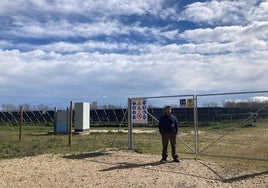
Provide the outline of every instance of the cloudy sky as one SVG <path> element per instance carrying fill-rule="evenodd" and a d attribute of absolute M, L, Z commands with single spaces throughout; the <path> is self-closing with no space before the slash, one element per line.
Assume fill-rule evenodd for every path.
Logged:
<path fill-rule="evenodd" d="M 97 101 L 100 105 L 105 104 L 125 105 L 128 97 L 192 94 L 244 91 L 267 90 L 268 70 L 268 0 L 214 0 L 210 1 L 200 0 L 70 0 L 1 0 L 0 5 L 0 104 L 12 104 L 16 105 L 25 103 L 33 105 L 43 104 L 51 106 L 68 106 L 70 100 L 90 102 Z"/>

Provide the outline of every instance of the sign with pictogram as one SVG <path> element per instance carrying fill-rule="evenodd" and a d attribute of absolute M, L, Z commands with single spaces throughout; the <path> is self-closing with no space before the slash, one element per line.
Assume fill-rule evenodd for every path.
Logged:
<path fill-rule="evenodd" d="M 187 99 L 187 108 L 194 108 L 194 100 L 192 99 Z"/>
<path fill-rule="evenodd" d="M 131 102 L 131 117 L 132 123 L 147 123 L 147 100 L 145 99 L 132 99 Z"/>
<path fill-rule="evenodd" d="M 186 107 L 186 99 L 180 99 L 180 107 L 183 107 L 181 108 Z"/>

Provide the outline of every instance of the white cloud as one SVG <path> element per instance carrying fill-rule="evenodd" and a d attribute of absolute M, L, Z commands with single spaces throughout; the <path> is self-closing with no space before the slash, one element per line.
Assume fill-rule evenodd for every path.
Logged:
<path fill-rule="evenodd" d="M 239 4 L 237 1 L 217 1 L 213 0 L 213 1 L 201 3 L 202 2 L 198 2 L 188 5 L 182 15 L 183 20 L 184 19 L 188 19 L 197 22 L 206 22 L 210 24 L 216 24 L 217 26 L 217 22 L 221 24 L 224 23 L 242 22 L 240 16 L 235 13 L 240 13 Z"/>
<path fill-rule="evenodd" d="M 146 93 L 160 92 L 154 86 L 159 84 L 166 87 L 166 91 L 178 92 L 180 90 L 194 90 L 200 88 L 219 90 L 235 90 L 238 84 L 240 88 L 246 89 L 250 88 L 255 89 L 265 88 L 267 77 L 265 73 L 268 68 L 266 65 L 267 53 L 263 52 L 252 52 L 244 54 L 231 54 L 216 56 L 211 56 L 187 53 L 180 54 L 181 46 L 172 45 L 164 47 L 149 45 L 150 52 L 138 55 L 106 54 L 82 52 L 66 55 L 49 52 L 40 51 L 40 50 L 24 53 L 17 51 L 1 51 L 1 73 L 6 81 L 5 86 L 15 85 L 19 87 L 20 83 L 13 79 L 14 76 L 24 83 L 32 83 L 22 87 L 31 90 L 35 90 L 43 88 L 43 83 L 48 88 L 53 89 L 53 87 L 62 86 L 67 93 L 70 84 L 81 88 L 85 92 L 97 87 L 110 89 L 114 88 L 123 95 L 124 91 L 119 88 L 127 88 L 128 91 L 137 92 L 136 87 L 138 85 L 140 89 Z M 133 91 L 130 87 L 133 86 Z"/>
<path fill-rule="evenodd" d="M 268 13 L 267 15 L 268 9 L 268 2 L 267 0 L 262 2 L 261 2 L 258 7 L 257 7 L 253 9 L 252 10 L 249 14 L 251 14 L 251 20 L 256 21 L 267 21 L 268 19 Z"/>
<path fill-rule="evenodd" d="M 196 53 L 230 53 L 246 51 L 257 50 L 268 50 L 268 22 L 255 22 L 250 25 L 246 26 L 231 26 L 217 27 L 213 29 L 207 29 L 209 28 L 202 29 L 188 30 L 180 34 L 179 36 L 184 39 L 190 41 L 197 45 L 191 45 Z M 183 46 L 187 51 L 190 50 L 191 44 L 187 44 Z"/>
<path fill-rule="evenodd" d="M 16 28 L 13 32 L 5 31 L 9 35 L 24 37 L 32 37 L 36 38 L 51 37 L 56 37 L 64 39 L 68 37 L 90 37 L 103 34 L 104 35 L 111 35 L 115 34 L 124 33 L 124 30 L 120 24 L 116 21 L 89 23 L 72 23 L 67 20 L 53 21 L 44 22 L 39 22 L 34 20 L 32 21 L 28 20 L 28 21 L 23 20 L 15 22 Z M 24 18 L 27 19 L 29 18 Z"/>
<path fill-rule="evenodd" d="M 64 0 L 51 1 L 45 0 L 41 0 L 37 1 L 33 0 L 27 1 L 23 0 L 17 1 L 1 0 L 1 6 L 0 13 L 4 14 L 9 13 L 11 14 L 15 12 L 22 12 L 31 11 L 31 14 L 38 14 L 39 11 L 49 14 L 57 13 L 58 14 L 63 14 L 67 15 L 72 14 L 88 16 L 100 15 L 105 16 L 112 17 L 120 15 L 128 15 L 135 14 L 142 15 L 148 13 L 154 14 L 158 14 L 162 9 L 163 0 L 157 0 L 153 1 L 149 0 L 138 0 L 134 1 L 130 0 L 120 0 L 122 1 L 115 0 L 103 1 L 87 0 L 83 1 L 79 0 L 68 0 L 68 3 Z"/>
<path fill-rule="evenodd" d="M 3 34 L 14 37 L 27 37 L 40 39 L 44 38 L 65 39 L 72 37 L 73 38 L 90 38 L 103 35 L 110 36 L 110 37 L 122 35 L 129 35 L 132 33 L 140 34 L 144 37 L 154 37 L 160 40 L 164 37 L 170 39 L 175 39 L 178 35 L 178 30 L 167 31 L 161 28 L 150 28 L 145 26 L 133 25 L 124 25 L 116 20 L 109 20 L 97 22 L 85 23 L 73 23 L 67 20 L 52 21 L 44 22 L 32 20 L 24 21 L 26 20 L 20 20 L 15 23 L 15 27 L 11 33 L 9 29 L 3 31 Z"/>
<path fill-rule="evenodd" d="M 267 21 L 267 9 L 268 11 L 267 1 L 262 2 L 258 3 L 260 1 L 254 0 L 243 0 L 231 1 L 225 0 L 221 1 L 217 0 L 211 0 L 213 1 L 201 2 L 197 2 L 186 6 L 186 8 L 180 16 L 179 19 L 184 19 L 193 21 L 199 23 L 207 23 L 213 25 L 245 25 L 250 23 L 254 21 Z"/>
<path fill-rule="evenodd" d="M 63 39 L 70 37 L 83 37 L 88 38 L 101 35 L 105 35 L 112 36 L 118 34 L 129 34 L 130 31 L 140 33 L 144 35 L 160 35 L 160 37 L 164 36 L 168 38 L 172 38 L 176 37 L 175 31 L 160 31 L 162 30 L 136 25 L 126 25 L 119 22 L 117 18 L 132 15 L 153 15 L 165 19 L 177 14 L 176 13 L 176 7 L 163 7 L 166 1 L 160 0 L 155 1 L 147 0 L 140 0 L 136 1 L 124 0 L 120 2 L 116 0 L 106 1 L 93 1 L 95 0 L 81 1 L 72 0 L 67 3 L 64 1 L 44 1 L 46 0 L 38 1 L 18 1 L 12 2 L 4 0 L 0 9 L 0 15 L 4 15 L 0 19 L 0 23 L 6 24 L 6 27 L 2 29 L 2 35 L 9 37 L 31 37 L 36 38 L 51 37 Z"/>

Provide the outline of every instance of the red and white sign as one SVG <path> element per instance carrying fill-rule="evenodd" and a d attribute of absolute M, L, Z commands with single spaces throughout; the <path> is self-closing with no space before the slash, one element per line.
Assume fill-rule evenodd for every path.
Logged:
<path fill-rule="evenodd" d="M 132 99 L 131 102 L 131 117 L 132 123 L 147 123 L 147 100 L 145 99 Z"/>

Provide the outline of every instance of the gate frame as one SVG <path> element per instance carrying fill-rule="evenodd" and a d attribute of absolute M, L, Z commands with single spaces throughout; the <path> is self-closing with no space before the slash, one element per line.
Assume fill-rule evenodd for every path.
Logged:
<path fill-rule="evenodd" d="M 197 139 L 198 135 L 198 130 L 197 125 L 198 127 L 198 121 L 196 121 L 197 117 L 196 100 L 196 96 L 194 95 L 172 95 L 168 96 L 161 96 L 143 97 L 138 97 L 128 98 L 128 149 L 131 150 L 133 149 L 133 124 L 131 120 L 131 104 L 133 99 L 137 100 L 138 99 L 146 99 L 168 98 L 172 98 L 187 97 L 191 97 L 194 101 L 194 127 L 195 145 L 195 149 L 193 149 L 187 144 L 183 141 L 184 140 L 179 139 L 183 144 L 194 152 L 197 159 L 198 153 L 197 154 L 198 148 L 198 144 Z"/>
<path fill-rule="evenodd" d="M 267 89 L 266 91 L 254 91 L 238 92 L 233 92 L 219 93 L 215 93 L 201 94 L 195 95 L 196 103 L 196 111 L 198 107 L 197 103 L 198 101 L 198 97 L 213 96 L 218 96 L 235 95 L 243 95 L 247 94 L 262 93 L 268 93 Z M 196 112 L 196 115 L 195 120 L 197 121 L 196 124 L 197 129 L 196 137 L 195 136 L 196 141 L 195 142 L 197 143 L 196 158 L 197 159 L 200 153 L 199 150 L 198 133 L 199 129 L 198 131 L 198 112 Z M 212 145 L 217 142 L 222 138 L 226 135 L 225 134 L 215 140 L 204 148 L 202 148 L 201 153 L 206 149 Z M 260 160 L 262 159 L 258 159 L 256 160 Z M 250 158 L 250 159 L 255 160 L 251 158 Z M 248 158 L 244 158 L 247 159 L 249 159 Z M 233 158 L 235 158 L 234 156 Z M 238 158 L 240 158 L 239 156 Z"/>

